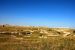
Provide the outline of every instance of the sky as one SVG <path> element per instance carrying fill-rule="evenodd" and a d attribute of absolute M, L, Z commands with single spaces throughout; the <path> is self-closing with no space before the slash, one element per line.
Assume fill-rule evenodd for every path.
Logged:
<path fill-rule="evenodd" d="M 25 25 L 38 26 L 42 26 L 57 27 L 70 27 L 75 28 L 75 1 L 73 0 L 0 0 L 0 24 L 6 24 L 21 25 Z"/>

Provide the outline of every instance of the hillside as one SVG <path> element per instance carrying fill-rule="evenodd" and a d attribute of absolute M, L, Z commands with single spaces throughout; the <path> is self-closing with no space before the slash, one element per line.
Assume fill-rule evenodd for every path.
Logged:
<path fill-rule="evenodd" d="M 65 28 L 54 28 L 42 27 L 28 26 L 18 26 L 4 25 L 0 25 L 0 50 L 75 50 L 75 42 L 74 44 L 75 40 L 75 29 Z"/>

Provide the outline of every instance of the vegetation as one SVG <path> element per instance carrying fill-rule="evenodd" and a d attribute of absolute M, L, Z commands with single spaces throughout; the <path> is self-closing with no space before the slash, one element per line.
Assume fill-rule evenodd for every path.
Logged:
<path fill-rule="evenodd" d="M 75 33 L 74 35 L 75 31 L 74 29 L 63 28 L 59 29 L 55 28 L 51 28 L 37 27 L 29 27 L 15 26 L 7 26 L 3 25 L 3 26 L 4 27 L 0 26 L 0 50 L 75 50 L 75 35 L 74 37 Z M 65 33 L 61 31 L 56 31 L 58 30 L 62 30 L 72 33 L 68 36 L 64 37 L 63 36 Z M 47 36 L 50 35 L 56 35 L 56 34 L 60 36 Z M 45 30 L 45 31 L 41 33 L 40 31 L 42 30 Z M 45 32 L 46 30 L 48 32 L 48 34 Z"/>

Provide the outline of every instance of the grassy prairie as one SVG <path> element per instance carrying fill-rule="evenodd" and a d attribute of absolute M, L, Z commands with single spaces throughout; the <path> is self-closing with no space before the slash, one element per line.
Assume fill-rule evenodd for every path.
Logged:
<path fill-rule="evenodd" d="M 32 37 L 20 39 L 14 39 L 9 37 L 7 38 L 0 38 L 0 50 L 75 50 L 75 37 L 69 37 L 65 38 L 59 37 L 55 37 L 43 38 L 39 39 L 41 38 L 36 38 Z"/>
<path fill-rule="evenodd" d="M 52 29 L 48 28 L 43 28 L 41 29 L 46 30 L 50 33 L 54 33 L 53 34 L 54 35 L 55 32 L 57 35 L 57 33 L 61 35 L 58 36 L 46 36 L 48 35 L 44 33 L 42 34 L 40 33 L 41 27 L 39 31 L 37 28 L 33 28 L 27 27 L 29 28 L 19 27 L 2 27 L 1 25 L 0 29 L 0 33 L 1 32 L 3 31 L 8 33 L 1 33 L 0 34 L 0 50 L 75 50 L 75 36 L 72 36 L 75 34 L 74 30 L 69 30 L 71 33 L 71 35 L 65 37 L 61 36 L 64 34 L 61 32 L 59 32 L 61 33 L 54 31 L 58 29 L 53 29 L 51 28 Z M 28 33 L 28 36 L 25 32 L 25 31 L 22 30 L 38 30 L 36 31 L 35 31 L 31 34 Z M 10 33 L 13 31 L 15 32 L 15 31 L 19 33 L 13 34 Z M 20 33 L 19 32 L 23 34 L 21 35 L 17 34 Z M 47 38 L 44 38 L 45 37 Z"/>

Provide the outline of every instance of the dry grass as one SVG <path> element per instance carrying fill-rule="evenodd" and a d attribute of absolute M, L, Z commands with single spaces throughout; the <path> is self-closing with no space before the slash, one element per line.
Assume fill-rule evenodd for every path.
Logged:
<path fill-rule="evenodd" d="M 25 39 L 25 37 L 22 39 L 16 39 L 9 37 L 7 38 L 0 38 L 0 50 L 75 50 L 75 37 L 68 37 L 64 38 L 60 37 L 52 37 L 44 38 L 30 37 L 26 37 Z"/>
<path fill-rule="evenodd" d="M 26 29 L 24 28 L 22 29 L 22 27 L 0 27 L 1 32 L 2 31 L 6 31 L 4 32 L 8 31 L 9 32 L 18 30 L 16 31 L 19 32 L 25 32 L 22 30 L 38 30 L 38 31 L 36 31 L 29 35 L 23 35 L 25 34 L 21 35 L 16 34 L 12 36 L 10 35 L 12 34 L 0 34 L 0 50 L 75 50 L 75 37 L 73 36 L 61 37 L 63 36 L 53 36 L 45 38 L 40 38 L 38 37 L 45 36 L 47 35 L 39 33 L 39 31 L 37 28 L 27 28 L 26 26 Z M 57 32 L 52 29 L 53 28 L 49 29 L 51 28 L 46 28 L 46 30 L 52 32 L 50 31 L 54 32 L 52 31 Z M 74 30 L 72 34 L 75 34 Z M 60 33 L 61 35 L 63 34 L 61 33 Z M 45 29 L 44 27 L 43 29 Z M 59 33 L 58 31 L 57 33 Z M 20 30 L 20 28 L 21 28 L 21 29 Z M 71 29 L 71 31 L 72 31 L 72 30 Z M 14 36 L 16 37 L 13 37 Z"/>

